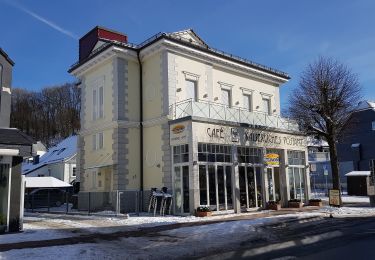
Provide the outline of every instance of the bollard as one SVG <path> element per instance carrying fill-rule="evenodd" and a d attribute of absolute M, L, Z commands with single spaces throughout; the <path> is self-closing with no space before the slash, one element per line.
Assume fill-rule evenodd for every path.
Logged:
<path fill-rule="evenodd" d="M 88 215 L 90 215 L 90 192 L 88 192 Z"/>
<path fill-rule="evenodd" d="M 138 216 L 139 216 L 139 194 L 137 190 L 136 192 L 136 196 L 135 205 L 135 209 Z"/>

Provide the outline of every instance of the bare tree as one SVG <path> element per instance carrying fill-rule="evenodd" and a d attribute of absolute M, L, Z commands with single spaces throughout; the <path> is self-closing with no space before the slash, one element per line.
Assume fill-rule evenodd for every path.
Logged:
<path fill-rule="evenodd" d="M 80 90 L 75 84 L 67 83 L 68 84 L 44 88 L 39 91 L 29 91 L 25 89 L 13 88 L 11 111 L 11 126 L 18 128 L 37 139 L 40 140 L 49 147 L 54 145 L 62 139 L 72 134 L 76 134 L 80 128 Z"/>
<path fill-rule="evenodd" d="M 330 154 L 332 173 L 333 189 L 341 189 L 336 145 L 338 136 L 340 132 L 345 126 L 346 120 L 348 116 L 354 109 L 361 97 L 361 88 L 358 82 L 357 76 L 346 66 L 334 59 L 321 57 L 315 62 L 309 65 L 302 74 L 298 87 L 292 93 L 290 97 L 290 105 L 289 112 L 292 117 L 298 121 L 303 130 L 309 135 L 313 135 L 321 138 L 327 141 L 330 149 Z"/>

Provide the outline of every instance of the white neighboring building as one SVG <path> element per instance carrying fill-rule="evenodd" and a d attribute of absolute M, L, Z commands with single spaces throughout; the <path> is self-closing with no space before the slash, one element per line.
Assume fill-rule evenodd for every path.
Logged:
<path fill-rule="evenodd" d="M 59 143 L 55 146 L 50 148 L 47 153 L 40 157 L 39 161 L 34 159 L 34 163 L 29 163 L 23 164 L 22 173 L 28 177 L 36 177 L 51 176 L 61 180 L 68 183 L 72 183 L 76 178 L 76 165 L 77 143 L 77 136 L 70 136 Z"/>
<path fill-rule="evenodd" d="M 37 143 L 33 144 L 32 150 L 34 154 L 40 158 L 42 156 L 46 153 L 47 153 L 47 149 L 45 145 L 40 141 L 37 141 Z M 28 164 L 29 163 L 33 163 L 35 156 L 32 157 L 24 159 L 24 163 Z"/>

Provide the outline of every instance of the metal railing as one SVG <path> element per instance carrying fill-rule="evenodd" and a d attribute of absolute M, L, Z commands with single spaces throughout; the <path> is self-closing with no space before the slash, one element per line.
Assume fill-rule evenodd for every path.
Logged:
<path fill-rule="evenodd" d="M 299 127 L 296 121 L 276 115 L 270 115 L 266 113 L 249 111 L 243 108 L 237 107 L 230 107 L 226 105 L 199 100 L 194 102 L 191 98 L 171 105 L 169 110 L 169 114 L 172 119 L 177 119 L 189 116 L 199 117 L 240 123 L 246 123 L 253 126 L 260 126 L 270 128 L 274 128 L 292 131 L 299 131 Z"/>
<path fill-rule="evenodd" d="M 143 193 L 140 191 L 132 191 L 118 190 L 106 192 L 81 192 L 75 194 L 71 191 L 52 189 L 34 193 L 36 194 L 25 194 L 25 212 L 45 212 L 66 214 L 70 213 L 83 214 L 95 214 L 116 215 L 122 213 L 138 213 L 144 211 L 140 207 L 140 202 L 143 198 Z"/>

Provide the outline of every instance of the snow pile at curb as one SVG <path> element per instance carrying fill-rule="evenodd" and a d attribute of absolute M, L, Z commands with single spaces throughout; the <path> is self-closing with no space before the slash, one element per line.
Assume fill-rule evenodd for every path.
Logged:
<path fill-rule="evenodd" d="M 365 207 L 341 207 L 339 208 L 327 206 L 320 209 L 320 212 L 328 214 L 332 214 L 334 216 L 375 216 L 375 208 Z"/>

